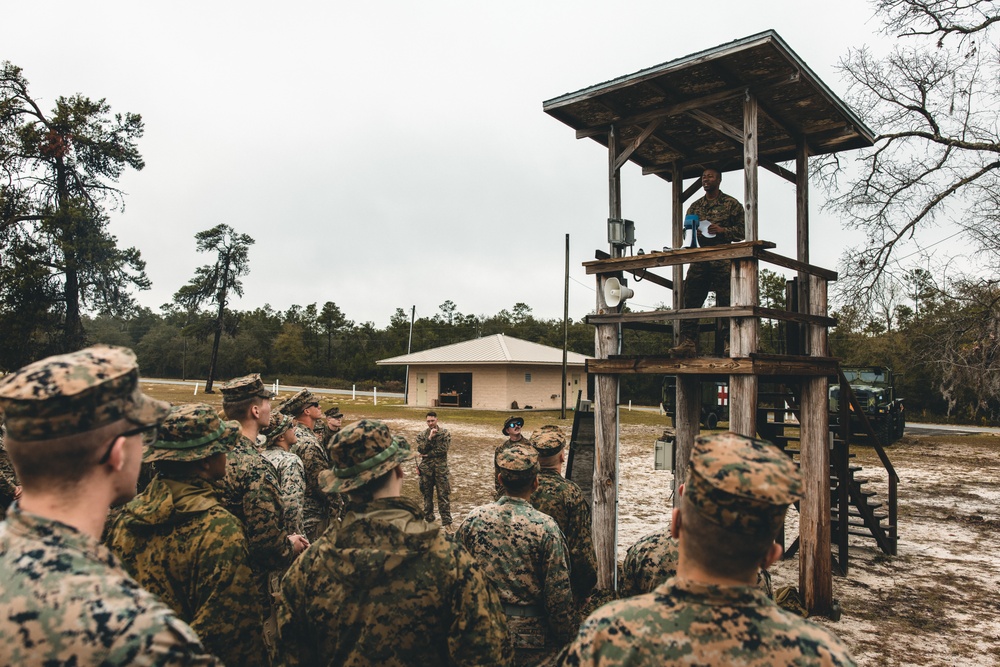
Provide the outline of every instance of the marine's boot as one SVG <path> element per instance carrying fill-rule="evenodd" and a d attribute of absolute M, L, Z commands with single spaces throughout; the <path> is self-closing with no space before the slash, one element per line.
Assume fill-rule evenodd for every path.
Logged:
<path fill-rule="evenodd" d="M 689 338 L 682 338 L 678 345 L 671 348 L 668 352 L 669 355 L 673 357 L 690 357 L 697 356 L 698 352 L 696 340 Z"/>

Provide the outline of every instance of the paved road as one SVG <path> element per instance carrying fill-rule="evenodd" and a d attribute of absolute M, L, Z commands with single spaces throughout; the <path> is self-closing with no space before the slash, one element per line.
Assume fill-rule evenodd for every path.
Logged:
<path fill-rule="evenodd" d="M 147 378 L 142 378 L 142 382 L 157 384 L 165 384 L 187 386 L 192 387 L 192 392 L 195 384 L 204 387 L 204 381 Z M 310 387 L 311 391 L 317 394 L 352 395 L 352 390 L 314 388 Z M 303 388 L 302 386 L 286 385 L 279 385 L 280 393 L 293 393 Z M 385 392 L 379 391 L 376 395 L 379 397 L 404 399 L 403 393 Z M 359 396 L 372 397 L 376 392 L 370 391 L 356 390 L 353 395 Z M 222 382 L 217 382 L 215 386 L 219 386 Z"/>

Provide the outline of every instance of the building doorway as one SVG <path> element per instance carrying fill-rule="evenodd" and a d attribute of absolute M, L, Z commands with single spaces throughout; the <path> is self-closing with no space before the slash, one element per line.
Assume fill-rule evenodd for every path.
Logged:
<path fill-rule="evenodd" d="M 472 407 L 473 378 L 471 373 L 440 373 L 439 378 L 439 405 L 444 406 Z"/>

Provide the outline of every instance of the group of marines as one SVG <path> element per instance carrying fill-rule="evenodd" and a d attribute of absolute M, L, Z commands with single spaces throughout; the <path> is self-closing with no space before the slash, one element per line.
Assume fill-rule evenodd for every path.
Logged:
<path fill-rule="evenodd" d="M 801 498 L 802 481 L 794 462 L 768 443 L 732 434 L 699 438 L 694 445 L 683 491 L 668 530 L 630 549 L 621 581 L 626 596 L 581 619 L 597 580 L 589 507 L 578 486 L 561 476 L 567 439 L 557 426 L 544 426 L 525 439 L 519 416 L 504 422 L 505 441 L 494 452 L 497 500 L 472 510 L 452 533 L 447 458 L 450 436 L 430 412 L 415 451 L 383 422 L 366 418 L 341 428 L 338 409 L 324 415 L 314 394 L 302 389 L 271 411 L 273 395 L 255 374 L 231 381 L 222 389 L 224 419 L 208 404 L 169 405 L 142 394 L 135 356 L 125 348 L 98 346 L 32 363 L 0 380 L 0 407 L 6 421 L 5 449 L 19 484 L 0 531 L 0 665 L 599 665 L 726 664 L 853 665 L 843 642 L 827 631 L 778 607 L 756 587 L 757 575 L 782 554 L 775 540 L 788 506 Z M 401 494 L 407 465 L 418 453 L 423 505 Z M 142 464 L 155 473 L 136 496 Z M 433 518 L 433 492 L 437 491 L 441 523 Z"/>

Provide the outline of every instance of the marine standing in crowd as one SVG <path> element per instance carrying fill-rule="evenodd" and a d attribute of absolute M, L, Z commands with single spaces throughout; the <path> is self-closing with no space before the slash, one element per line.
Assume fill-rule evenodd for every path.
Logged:
<path fill-rule="evenodd" d="M 526 443 L 527 439 L 523 437 L 522 432 L 524 424 L 523 418 L 511 415 L 504 422 L 502 432 L 508 439 L 501 443 L 496 449 L 494 453 L 494 461 L 496 462 L 499 453 L 504 449 L 514 444 L 521 443 Z M 500 470 L 495 464 L 494 470 L 495 492 L 495 498 L 500 498 L 503 494 L 503 490 L 498 478 Z"/>
<path fill-rule="evenodd" d="M 619 597 L 628 597 L 649 593 L 676 573 L 679 556 L 677 540 L 671 537 L 669 526 L 664 530 L 647 535 L 635 543 L 628 549 L 624 560 L 619 588 Z"/>
<path fill-rule="evenodd" d="M 538 487 L 531 495 L 530 502 L 533 507 L 555 519 L 566 539 L 571 567 L 571 585 L 579 608 L 590 595 L 597 582 L 596 555 L 592 535 L 591 510 L 579 486 L 574 482 L 561 476 L 566 454 L 566 440 L 560 428 L 554 425 L 542 426 L 532 437 L 531 443 L 538 455 L 540 470 L 538 476 Z"/>
<path fill-rule="evenodd" d="M 303 512 L 306 485 L 304 468 L 301 459 L 290 451 L 297 441 L 292 417 L 279 413 L 272 413 L 269 425 L 261 431 L 266 439 L 262 455 L 274 468 L 278 477 L 278 486 L 283 507 L 285 531 L 290 534 L 304 534 L 303 521 Z"/>
<path fill-rule="evenodd" d="M 99 542 L 110 505 L 128 502 L 135 494 L 143 446 L 156 440 L 156 428 L 169 411 L 169 405 L 141 394 L 135 355 L 126 348 L 99 346 L 34 362 L 0 380 L 0 409 L 6 413 L 7 429 L 6 447 L 23 489 L 0 528 L 0 665 L 196 666 L 220 664 L 208 653 L 195 633 L 153 594 L 140 587 L 123 569 L 114 555 Z"/>
<path fill-rule="evenodd" d="M 321 481 L 327 491 L 349 494 L 350 506 L 339 529 L 327 531 L 293 564 L 282 583 L 282 600 L 279 612 L 280 655 L 285 665 L 408 665 L 427 667 L 450 665 L 508 665 L 510 656 L 506 624 L 498 596 L 473 558 L 456 543 L 447 538 L 439 526 L 424 519 L 416 502 L 401 496 L 404 473 L 401 464 L 413 456 L 405 439 L 392 437 L 387 426 L 380 421 L 364 420 L 347 426 L 335 437 L 332 451 L 333 469 L 322 474 Z"/>
<path fill-rule="evenodd" d="M 832 633 L 775 605 L 754 584 L 759 566 L 767 567 L 781 556 L 782 547 L 774 541 L 783 524 L 787 507 L 802 497 L 802 481 L 796 464 L 779 449 L 762 441 L 730 433 L 697 438 L 692 450 L 686 484 L 682 486 L 680 506 L 672 511 L 671 535 L 679 541 L 678 574 L 656 588 L 652 593 L 613 602 L 597 610 L 585 621 L 564 660 L 565 665 L 762 665 L 854 665 L 846 646 Z"/>
<path fill-rule="evenodd" d="M 111 528 L 109 544 L 128 572 L 144 587 L 170 606 L 202 639 L 206 647 L 228 665 L 267 666 L 262 633 L 263 615 L 249 560 L 248 544 L 241 522 L 223 507 L 218 489 L 211 484 L 226 475 L 226 452 L 241 437 L 237 422 L 222 422 L 210 404 L 188 404 L 174 407 L 159 428 L 159 440 L 144 449 L 143 462 L 154 462 L 158 473 L 144 491 L 127 504 Z"/>
<path fill-rule="evenodd" d="M 699 238 L 699 244 L 704 247 L 722 245 L 744 240 L 745 233 L 745 209 L 739 201 L 719 190 L 723 175 L 716 168 L 704 169 L 702 180 L 705 195 L 694 202 L 687 211 L 687 215 L 697 215 L 701 221 L 711 221 L 707 231 L 714 236 Z M 683 305 L 684 309 L 701 308 L 710 290 L 716 292 L 716 306 L 729 306 L 731 289 L 731 262 L 726 259 L 707 262 L 696 262 L 689 266 L 684 282 L 684 296 Z M 675 356 L 692 356 L 698 354 L 698 319 L 687 319 L 680 322 L 680 339 L 678 345 L 670 349 L 670 353 Z"/>
<path fill-rule="evenodd" d="M 313 430 L 315 423 L 324 415 L 319 407 L 319 399 L 307 389 L 301 389 L 283 402 L 279 409 L 284 414 L 291 416 L 294 420 L 296 443 L 290 450 L 302 460 L 306 478 L 306 494 L 303 515 L 303 524 L 309 541 L 315 541 L 339 515 L 342 500 L 337 496 L 328 497 L 323 491 L 318 481 L 319 475 L 330 467 L 330 460 L 326 449 L 319 443 Z"/>
<path fill-rule="evenodd" d="M 252 566 L 256 574 L 263 578 L 269 571 L 285 568 L 309 543 L 302 535 L 289 534 L 284 531 L 282 507 L 276 473 L 272 465 L 265 460 L 256 448 L 257 437 L 261 428 L 270 423 L 272 393 L 265 387 L 258 373 L 228 381 L 220 388 L 223 395 L 223 409 L 227 419 L 238 421 L 241 428 L 241 437 L 227 455 L 226 476 L 221 482 L 225 507 L 243 523 L 249 541 Z M 262 591 L 267 589 L 261 578 Z"/>
<path fill-rule="evenodd" d="M 449 431 L 439 425 L 436 413 L 432 411 L 426 414 L 427 428 L 417 435 L 419 488 L 423 498 L 423 507 L 425 518 L 429 521 L 434 521 L 434 495 L 436 490 L 442 526 L 449 532 L 453 532 L 450 499 L 451 488 L 448 455 L 451 439 Z"/>
<path fill-rule="evenodd" d="M 6 428 L 4 422 L 4 414 L 0 410 L 0 520 L 4 519 L 8 507 L 20 494 L 20 488 L 18 485 L 15 471 L 11 463 L 4 444 L 4 439 Z"/>
<path fill-rule="evenodd" d="M 483 566 L 500 595 L 510 630 L 517 665 L 538 665 L 556 654 L 572 637 L 577 625 L 570 579 L 570 568 L 564 536 L 553 518 L 533 508 L 528 500 L 538 487 L 538 453 L 527 443 L 509 445 L 497 454 L 496 464 L 500 469 L 499 478 L 505 494 L 496 502 L 472 509 L 456 533 L 456 537 Z"/>
<path fill-rule="evenodd" d="M 326 449 L 328 454 L 333 438 L 342 428 L 343 413 L 340 411 L 339 406 L 334 405 L 323 412 L 324 418 L 316 423 L 314 430 L 321 445 Z"/>

